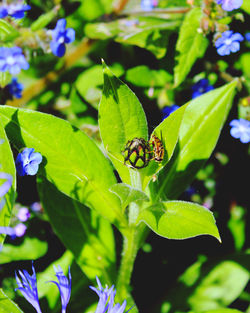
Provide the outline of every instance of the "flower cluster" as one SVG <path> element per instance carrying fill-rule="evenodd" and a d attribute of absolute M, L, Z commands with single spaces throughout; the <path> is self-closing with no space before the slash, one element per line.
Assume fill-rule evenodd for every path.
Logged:
<path fill-rule="evenodd" d="M 34 175 L 37 173 L 39 166 L 39 165 L 42 161 L 42 157 L 40 153 L 36 152 L 34 152 L 34 148 L 26 148 L 20 153 L 19 153 L 16 159 L 16 165 L 17 173 L 21 176 L 30 175 Z"/>
<path fill-rule="evenodd" d="M 239 120 L 235 119 L 230 122 L 230 126 L 232 127 L 230 131 L 231 136 L 237 139 L 238 139 L 243 143 L 249 143 L 250 141 L 250 121 L 240 118 Z"/>
<path fill-rule="evenodd" d="M 7 88 L 9 92 L 13 97 L 17 98 L 21 98 L 22 96 L 23 86 L 22 84 L 18 82 L 17 78 L 13 77 L 11 83 L 7 85 Z"/>
<path fill-rule="evenodd" d="M 9 70 L 10 74 L 14 75 L 18 74 L 21 70 L 22 69 L 26 70 L 30 67 L 24 56 L 22 52 L 22 49 L 18 47 L 14 47 L 8 48 L 10 47 L 0 47 L 0 71 L 5 72 Z"/>
<path fill-rule="evenodd" d="M 226 11 L 232 11 L 232 10 L 240 8 L 241 4 L 242 6 L 243 0 L 217 0 L 217 4 L 221 5 L 222 9 Z"/>
<path fill-rule="evenodd" d="M 205 93 L 209 91 L 214 89 L 213 86 L 210 85 L 208 80 L 206 79 L 202 79 L 200 80 L 192 86 L 192 97 L 193 99 L 200 96 Z"/>
<path fill-rule="evenodd" d="M 36 274 L 34 267 L 32 262 L 32 276 L 25 270 L 22 271 L 20 270 L 15 274 L 18 287 L 15 289 L 20 291 L 27 301 L 36 309 L 37 313 L 42 313 L 39 303 Z M 71 280 L 70 267 L 69 270 L 69 279 L 64 275 L 62 270 L 59 265 L 58 268 L 54 267 L 54 268 L 58 282 L 51 281 L 57 285 L 61 296 L 62 308 L 62 313 L 66 313 L 66 307 L 69 301 L 71 292 Z"/>
<path fill-rule="evenodd" d="M 217 49 L 217 53 L 222 56 L 228 55 L 232 52 L 236 52 L 240 50 L 240 44 L 239 42 L 244 40 L 244 37 L 239 33 L 233 33 L 233 31 L 227 30 L 220 35 L 222 36 L 215 41 L 215 46 Z"/>
<path fill-rule="evenodd" d="M 66 49 L 66 48 L 65 44 L 72 43 L 75 39 L 75 33 L 74 29 L 70 28 L 66 29 L 66 21 L 65 19 L 61 19 L 57 21 L 57 23 L 55 29 L 51 31 L 52 39 L 50 43 L 50 47 L 52 51 L 53 54 L 59 57 L 60 57 L 64 56 Z"/>
<path fill-rule="evenodd" d="M 125 299 L 121 306 L 119 303 L 115 304 L 114 305 L 114 300 L 116 292 L 115 288 L 114 290 L 114 285 L 110 288 L 109 289 L 107 285 L 105 289 L 104 289 L 101 284 L 100 280 L 96 277 L 98 288 L 96 288 L 92 286 L 90 286 L 91 289 L 96 292 L 99 297 L 99 301 L 95 313 L 106 313 L 104 312 L 111 313 L 124 313 L 127 303 Z M 127 312 L 126 313 L 131 310 L 132 306 Z"/>
<path fill-rule="evenodd" d="M 17 2 L 9 4 L 1 4 L 0 7 L 0 18 L 4 18 L 8 16 L 10 16 L 14 18 L 19 19 L 24 17 L 26 11 L 31 9 L 31 7 L 23 2 L 24 1 L 17 1 Z"/>

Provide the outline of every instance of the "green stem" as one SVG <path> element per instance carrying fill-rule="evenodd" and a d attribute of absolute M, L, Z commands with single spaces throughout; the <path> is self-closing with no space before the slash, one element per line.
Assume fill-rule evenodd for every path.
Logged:
<path fill-rule="evenodd" d="M 128 298 L 129 296 L 130 286 L 130 282 L 133 269 L 135 260 L 140 244 L 140 237 L 141 239 L 139 228 L 137 227 L 132 227 L 126 237 L 124 235 L 124 241 L 123 245 L 122 258 L 120 268 L 116 285 L 118 301 L 122 302 L 123 300 Z"/>

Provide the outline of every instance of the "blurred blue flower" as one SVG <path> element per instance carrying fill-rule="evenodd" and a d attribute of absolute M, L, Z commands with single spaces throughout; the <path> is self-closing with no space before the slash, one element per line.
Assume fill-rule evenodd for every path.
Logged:
<path fill-rule="evenodd" d="M 19 220 L 23 222 L 27 221 L 30 217 L 30 213 L 27 207 L 21 207 L 18 211 L 17 215 L 16 215 Z"/>
<path fill-rule="evenodd" d="M 214 89 L 215 88 L 211 85 L 210 85 L 208 80 L 206 79 L 202 79 L 200 80 L 192 86 L 192 97 L 193 99 L 200 96 L 205 93 L 209 91 Z"/>
<path fill-rule="evenodd" d="M 250 141 L 250 121 L 240 118 L 239 120 L 235 119 L 230 122 L 230 126 L 232 127 L 230 131 L 231 136 L 237 139 L 238 139 L 243 143 L 249 143 Z"/>
<path fill-rule="evenodd" d="M 233 33 L 233 31 L 227 30 L 221 34 L 221 37 L 217 39 L 215 43 L 215 47 L 217 48 L 217 53 L 222 56 L 228 55 L 232 52 L 236 52 L 240 50 L 240 44 L 239 42 L 244 40 L 244 37 L 239 33 Z"/>
<path fill-rule="evenodd" d="M 12 79 L 11 83 L 7 85 L 7 87 L 11 95 L 16 98 L 21 98 L 22 96 L 23 85 L 22 84 L 18 82 L 17 78 L 12 78 Z"/>
<path fill-rule="evenodd" d="M 14 237 L 20 237 L 24 236 L 25 233 L 27 229 L 27 226 L 25 224 L 21 223 L 17 224 L 14 228 L 14 232 L 15 231 Z"/>
<path fill-rule="evenodd" d="M 246 41 L 250 42 L 250 32 L 247 32 L 245 35 L 245 37 Z"/>
<path fill-rule="evenodd" d="M 156 0 L 141 0 L 141 9 L 145 11 L 150 11 L 155 7 L 158 5 L 158 1 Z"/>
<path fill-rule="evenodd" d="M 221 5 L 223 10 L 228 11 L 232 11 L 232 10 L 240 8 L 241 4 L 242 6 L 243 0 L 217 0 L 217 4 Z"/>
<path fill-rule="evenodd" d="M 42 161 L 42 157 L 40 153 L 36 152 L 34 152 L 34 148 L 26 148 L 20 153 L 19 153 L 16 159 L 16 167 L 17 173 L 21 176 L 30 175 L 34 175 L 37 173 L 39 166 L 39 165 Z"/>
<path fill-rule="evenodd" d="M 42 313 L 39 303 L 37 287 L 37 282 L 36 275 L 34 267 L 32 262 L 32 275 L 28 275 L 30 274 L 25 270 L 21 271 L 20 269 L 17 273 L 19 274 L 15 273 L 16 281 L 18 286 L 19 287 L 14 290 L 20 290 L 22 294 L 29 303 L 36 309 L 37 313 Z"/>
<path fill-rule="evenodd" d="M 9 71 L 11 75 L 15 75 L 17 74 L 23 69 L 25 70 L 29 68 L 29 65 L 24 56 L 22 52 L 22 49 L 18 47 L 10 47 L 12 48 L 6 47 L 0 47 L 0 71 L 4 72 Z"/>
<path fill-rule="evenodd" d="M 0 226 L 0 234 L 5 234 L 10 236 L 14 236 L 16 235 L 15 230 L 13 227 Z"/>
<path fill-rule="evenodd" d="M 1 5 L 0 8 L 0 18 L 5 18 L 8 14 L 8 7 L 5 5 Z"/>
<path fill-rule="evenodd" d="M 9 16 L 13 17 L 17 19 L 23 18 L 25 15 L 25 11 L 29 10 L 32 8 L 28 5 L 24 4 L 24 2 L 22 1 L 17 1 L 17 2 L 9 4 L 2 4 L 0 7 L 0 18 L 3 18 L 9 15 Z"/>
<path fill-rule="evenodd" d="M 51 31 L 52 37 L 52 41 L 50 42 L 50 46 L 53 54 L 59 57 L 62 57 L 65 53 L 66 49 L 65 44 L 72 43 L 75 39 L 75 30 L 71 28 L 66 29 L 66 21 L 65 19 L 61 19 L 57 21 L 57 23 L 55 29 Z"/>
<path fill-rule="evenodd" d="M 168 116 L 179 108 L 179 106 L 174 104 L 171 106 L 167 106 L 162 109 L 162 118 L 163 120 L 168 117 Z"/>
<path fill-rule="evenodd" d="M 104 289 L 101 284 L 100 280 L 96 277 L 98 288 L 96 288 L 92 286 L 90 286 L 91 289 L 96 292 L 99 297 L 99 301 L 95 313 L 106 313 L 104 312 L 111 313 L 124 313 L 125 308 L 127 303 L 125 299 L 122 305 L 118 303 L 114 305 L 114 300 L 116 292 L 115 288 L 114 290 L 114 285 L 110 288 L 109 289 L 107 285 L 105 289 Z M 127 312 L 126 313 L 131 310 L 132 306 Z"/>
<path fill-rule="evenodd" d="M 69 278 L 66 277 L 63 272 L 60 266 L 59 265 L 57 269 L 55 265 L 54 268 L 58 282 L 52 281 L 51 282 L 55 283 L 57 286 L 59 290 L 61 298 L 62 309 L 62 313 L 66 313 L 66 308 L 70 298 L 71 292 L 71 278 L 70 267 L 69 270 Z"/>

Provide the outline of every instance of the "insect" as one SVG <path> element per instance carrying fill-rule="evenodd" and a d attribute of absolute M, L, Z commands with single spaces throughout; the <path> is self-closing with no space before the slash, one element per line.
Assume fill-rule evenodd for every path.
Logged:
<path fill-rule="evenodd" d="M 153 135 L 152 134 L 152 138 L 150 143 L 152 146 L 153 150 L 152 152 L 153 156 L 150 158 L 158 162 L 162 162 L 164 157 L 164 148 L 162 142 L 157 136 Z"/>
<path fill-rule="evenodd" d="M 124 164 L 132 166 L 133 168 L 140 169 L 146 167 L 151 159 L 150 147 L 148 142 L 145 139 L 136 137 L 130 141 L 128 141 L 123 152 L 124 160 Z"/>

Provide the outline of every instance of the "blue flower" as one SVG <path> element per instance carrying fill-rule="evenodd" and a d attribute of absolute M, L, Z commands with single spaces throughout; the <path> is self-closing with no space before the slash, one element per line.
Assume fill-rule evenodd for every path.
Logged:
<path fill-rule="evenodd" d="M 239 33 L 232 33 L 234 32 L 229 30 L 222 33 L 220 38 L 217 39 L 215 43 L 215 47 L 217 48 L 217 53 L 222 56 L 228 55 L 232 52 L 236 52 L 240 50 L 240 44 L 239 42 L 244 40 L 244 37 Z"/>
<path fill-rule="evenodd" d="M 217 4 L 220 4 L 221 5 L 223 10 L 228 11 L 232 11 L 232 10 L 240 8 L 241 4 L 242 6 L 243 0 L 217 0 Z"/>
<path fill-rule="evenodd" d="M 17 74 L 23 69 L 27 70 L 29 67 L 29 65 L 24 56 L 22 52 L 22 49 L 18 47 L 10 47 L 12 48 L 6 47 L 0 47 L 0 71 L 4 72 L 9 71 L 11 75 L 15 75 Z"/>
<path fill-rule="evenodd" d="M 66 308 L 70 298 L 71 292 L 71 278 L 70 267 L 69 270 L 69 279 L 65 276 L 60 266 L 59 265 L 57 269 L 54 265 L 54 268 L 58 281 L 58 283 L 54 281 L 50 281 L 56 284 L 59 290 L 61 298 L 62 308 L 62 313 L 64 313 L 66 312 Z"/>
<path fill-rule="evenodd" d="M 16 281 L 18 286 L 19 287 L 14 290 L 20 290 L 22 294 L 29 303 L 36 309 L 37 313 L 42 313 L 40 308 L 38 296 L 36 275 L 34 267 L 32 262 L 32 275 L 28 275 L 30 274 L 25 270 L 21 271 L 20 269 L 17 273 L 19 274 L 15 273 Z"/>
<path fill-rule="evenodd" d="M 155 0 L 141 0 L 141 6 L 142 10 L 147 11 L 151 11 L 156 5 L 157 7 L 158 2 Z"/>
<path fill-rule="evenodd" d="M 200 80 L 192 86 L 192 98 L 194 98 L 198 97 L 203 94 L 213 89 L 214 89 L 213 86 L 210 85 L 208 80 L 206 79 L 202 79 Z"/>
<path fill-rule="evenodd" d="M 4 17 L 8 16 L 8 7 L 5 5 L 1 5 L 0 8 L 0 18 L 6 18 Z"/>
<path fill-rule="evenodd" d="M 23 1 L 19 2 L 8 4 L 10 5 L 4 4 L 3 3 L 0 7 L 0 18 L 4 18 L 8 15 L 17 19 L 23 18 L 25 15 L 25 11 L 30 10 L 31 8 L 30 6 L 23 3 Z"/>
<path fill-rule="evenodd" d="M 58 19 L 55 29 L 51 31 L 52 35 L 52 40 L 50 44 L 51 49 L 53 54 L 59 57 L 62 57 L 65 53 L 66 49 L 65 44 L 72 43 L 75 39 L 75 33 L 74 29 L 70 28 L 66 29 L 66 20 L 64 19 L 60 19 L 59 21 Z"/>
<path fill-rule="evenodd" d="M 179 106 L 174 104 L 171 106 L 167 106 L 162 109 L 162 118 L 163 120 L 168 117 L 168 116 L 179 108 Z"/>
<path fill-rule="evenodd" d="M 239 120 L 235 119 L 230 122 L 230 126 L 232 127 L 230 131 L 231 136 L 237 139 L 238 139 L 243 143 L 249 143 L 250 141 L 250 121 L 240 118 Z"/>
<path fill-rule="evenodd" d="M 250 42 L 250 32 L 247 32 L 245 35 L 245 37 L 246 41 Z"/>
<path fill-rule="evenodd" d="M 14 237 L 20 237 L 24 236 L 25 233 L 27 229 L 27 226 L 25 224 L 21 223 L 17 224 L 14 228 L 14 232 L 15 231 Z"/>
<path fill-rule="evenodd" d="M 99 297 L 99 300 L 95 313 L 106 313 L 104 312 L 111 313 L 124 313 L 125 308 L 127 303 L 125 299 L 122 305 L 118 304 L 118 303 L 114 305 L 114 300 L 116 292 L 113 285 L 110 289 L 107 285 L 104 290 L 102 286 L 100 280 L 96 277 L 98 288 L 96 288 L 92 286 L 90 286 L 91 289 L 96 292 Z M 132 306 L 127 312 L 126 313 L 131 310 Z"/>
<path fill-rule="evenodd" d="M 16 215 L 19 220 L 23 222 L 27 221 L 30 217 L 30 213 L 27 207 L 21 207 L 18 211 L 17 215 Z"/>
<path fill-rule="evenodd" d="M 42 157 L 40 153 L 36 152 L 34 152 L 34 148 L 26 148 L 20 153 L 19 153 L 16 159 L 16 165 L 17 173 L 21 176 L 30 175 L 34 175 L 37 173 L 39 166 L 39 165 L 42 161 Z"/>
<path fill-rule="evenodd" d="M 17 19 L 23 18 L 25 15 L 25 11 L 30 10 L 31 8 L 30 6 L 25 4 L 22 2 L 16 2 L 18 3 L 13 3 L 8 6 L 8 15 Z"/>
<path fill-rule="evenodd" d="M 22 96 L 23 85 L 17 81 L 17 78 L 12 78 L 12 79 L 11 83 L 7 85 L 7 87 L 11 95 L 16 98 L 21 98 Z"/>

